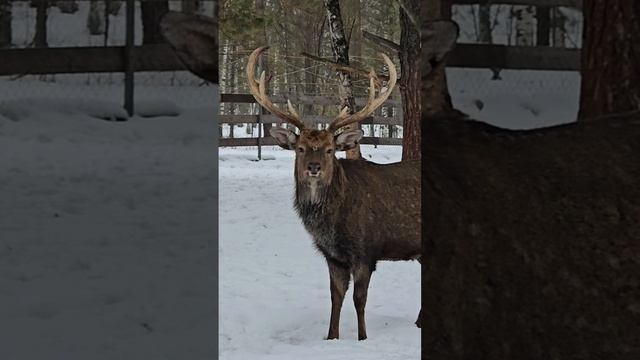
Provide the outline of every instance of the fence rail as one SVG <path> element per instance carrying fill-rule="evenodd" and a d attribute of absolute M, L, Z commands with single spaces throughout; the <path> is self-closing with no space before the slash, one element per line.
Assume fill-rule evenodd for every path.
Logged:
<path fill-rule="evenodd" d="M 549 7 L 561 6 L 577 8 L 581 9 L 583 0 L 445 0 L 448 5 L 474 5 L 479 4 L 486 5 L 484 4 L 497 5 L 503 4 L 506 5 L 517 5 Z"/>
<path fill-rule="evenodd" d="M 270 114 L 262 107 L 261 114 L 247 115 L 219 115 L 219 124 L 254 124 L 271 126 L 269 125 L 282 122 L 275 116 Z M 381 109 L 377 110 L 374 114 L 360 123 L 362 124 L 393 126 L 402 126 L 401 103 L 396 100 L 387 100 L 380 108 L 395 108 L 397 116 L 381 116 Z M 275 140 L 268 135 L 263 136 L 260 130 L 260 137 L 237 138 L 232 137 L 219 139 L 219 147 L 244 146 L 258 146 L 258 158 L 261 158 L 261 146 L 276 145 Z M 286 103 L 287 99 L 301 105 L 309 104 L 318 105 L 334 105 L 338 103 L 337 98 L 322 96 L 305 96 L 293 95 L 288 97 L 280 96 L 273 96 L 269 99 L 275 103 Z M 220 103 L 230 103 L 255 104 L 256 102 L 253 96 L 249 94 L 220 94 Z M 364 137 L 360 143 L 374 145 L 401 145 L 403 139 L 390 137 Z M 314 125 L 330 123 L 334 117 L 317 115 L 304 116 L 306 123 Z M 356 105 L 363 105 L 368 99 L 356 98 Z"/>
<path fill-rule="evenodd" d="M 59 74 L 117 72 L 122 72 L 126 71 L 127 59 L 125 55 L 126 46 L 111 47 L 65 47 L 10 49 L 0 49 L 0 75 L 47 74 Z M 171 71 L 186 70 L 169 45 L 163 44 L 137 46 L 132 48 L 132 60 L 133 71 Z"/>

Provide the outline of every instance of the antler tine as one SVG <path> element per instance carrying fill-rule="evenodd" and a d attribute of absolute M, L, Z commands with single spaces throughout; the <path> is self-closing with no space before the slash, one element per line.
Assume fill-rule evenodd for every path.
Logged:
<path fill-rule="evenodd" d="M 329 131 L 335 131 L 347 125 L 359 122 L 365 119 L 386 101 L 392 92 L 397 80 L 397 72 L 395 66 L 388 56 L 380 52 L 380 54 L 389 69 L 389 80 L 387 84 L 387 90 L 380 93 L 379 97 L 375 98 L 375 80 L 376 76 L 372 69 L 369 75 L 370 82 L 368 98 L 368 102 L 361 110 L 356 113 L 349 115 L 346 113 L 347 107 L 333 120 L 329 126 Z"/>
<path fill-rule="evenodd" d="M 259 80 L 255 80 L 256 69 L 257 63 L 260 55 L 270 47 L 264 46 L 254 50 L 249 57 L 246 69 L 249 88 L 251 93 L 259 104 L 282 120 L 295 126 L 301 130 L 305 128 L 305 124 L 304 123 L 289 101 L 288 102 L 289 113 L 283 111 L 270 101 L 268 96 L 266 93 L 266 75 L 264 71 L 260 74 Z"/>

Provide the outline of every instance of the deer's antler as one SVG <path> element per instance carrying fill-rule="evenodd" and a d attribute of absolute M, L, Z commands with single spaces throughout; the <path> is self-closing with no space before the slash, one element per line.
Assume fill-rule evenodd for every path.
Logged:
<path fill-rule="evenodd" d="M 375 98 L 375 84 L 376 76 L 374 71 L 372 69 L 369 75 L 370 83 L 368 101 L 366 105 L 359 112 L 352 114 L 348 114 L 348 109 L 346 106 L 340 113 L 329 125 L 329 131 L 335 131 L 347 125 L 359 122 L 365 119 L 386 101 L 390 95 L 397 81 L 397 74 L 395 66 L 387 55 L 380 53 L 389 70 L 389 81 L 387 82 L 386 91 L 381 91 L 379 97 Z"/>
<path fill-rule="evenodd" d="M 260 75 L 259 81 L 255 79 L 257 62 L 261 54 L 269 48 L 265 46 L 254 50 L 249 57 L 246 69 L 248 82 L 250 91 L 258 103 L 270 112 L 284 121 L 293 125 L 301 130 L 306 127 L 304 123 L 289 100 L 287 102 L 289 113 L 280 110 L 276 105 L 271 102 L 266 94 L 267 83 L 264 70 Z"/>

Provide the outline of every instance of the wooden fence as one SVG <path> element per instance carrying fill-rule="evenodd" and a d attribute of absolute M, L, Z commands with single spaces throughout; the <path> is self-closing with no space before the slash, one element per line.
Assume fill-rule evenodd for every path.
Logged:
<path fill-rule="evenodd" d="M 0 76 L 13 75 L 52 74 L 93 73 L 121 72 L 125 74 L 124 87 L 124 107 L 131 117 L 134 111 L 134 73 L 142 71 L 178 71 L 186 69 L 168 44 L 158 44 L 138 46 L 134 46 L 135 3 L 140 0 L 125 0 L 126 21 L 125 46 L 89 47 L 61 47 L 0 49 Z M 217 68 L 206 71 L 214 74 L 218 73 Z"/>
<path fill-rule="evenodd" d="M 137 46 L 133 44 L 134 5 L 135 0 L 126 0 L 127 8 L 127 23 L 126 45 L 121 47 L 90 47 L 22 49 L 0 49 L 0 75 L 79 73 L 125 72 L 124 104 L 129 114 L 133 114 L 133 101 L 134 71 L 177 71 L 185 69 L 170 47 L 165 44 Z M 528 47 L 484 44 L 459 44 L 449 56 L 447 65 L 451 67 L 479 68 L 578 71 L 580 67 L 580 50 L 550 47 L 539 40 L 545 38 L 539 34 L 537 46 Z M 444 0 L 443 11 L 445 16 L 451 13 L 451 6 L 456 5 L 490 4 L 529 5 L 547 9 L 554 6 L 582 8 L 582 0 Z M 269 114 L 261 115 L 221 115 L 220 124 L 266 124 L 275 122 L 275 118 Z M 220 146 L 257 146 L 274 144 L 273 138 L 261 136 L 257 138 L 220 139 Z M 389 125 L 402 125 L 401 111 L 396 111 L 397 117 L 383 117 L 378 113 L 363 124 Z M 298 104 L 316 104 L 335 105 L 337 100 L 317 97 L 291 97 L 292 101 Z M 253 96 L 244 94 L 222 94 L 220 103 L 254 103 Z M 363 139 L 363 144 L 401 144 L 401 139 L 368 137 Z M 330 119 L 320 116 L 308 116 L 304 119 L 314 123 L 328 123 Z M 388 101 L 387 105 L 400 110 L 400 104 L 396 101 Z M 286 102 L 284 98 L 273 97 L 274 102 Z M 363 103 L 361 98 L 357 103 Z"/>
<path fill-rule="evenodd" d="M 402 125 L 402 114 L 401 103 L 396 100 L 387 100 L 372 116 L 362 122 L 363 125 L 371 124 L 388 126 L 390 130 L 393 125 Z M 277 123 L 281 122 L 278 118 L 261 109 L 262 114 L 252 115 L 219 115 L 219 123 L 233 125 L 239 124 L 260 125 Z M 250 138 L 219 138 L 219 146 L 257 146 L 259 159 L 261 156 L 261 145 L 276 145 L 275 140 L 271 137 L 262 133 L 262 126 L 258 126 L 259 136 Z M 282 96 L 270 96 L 271 102 L 284 104 L 288 100 L 298 105 L 325 105 L 334 106 L 338 105 L 338 99 L 319 96 L 290 96 L 286 98 Z M 252 104 L 256 103 L 254 96 L 247 94 L 221 94 L 220 103 Z M 386 145 L 401 145 L 402 138 L 386 137 L 363 137 L 361 144 Z M 329 116 L 312 115 L 303 117 L 309 125 L 327 124 L 334 118 Z M 367 99 L 363 98 L 356 98 L 356 105 L 363 105 Z M 388 113 L 395 116 L 382 116 L 382 108 L 386 108 Z"/>

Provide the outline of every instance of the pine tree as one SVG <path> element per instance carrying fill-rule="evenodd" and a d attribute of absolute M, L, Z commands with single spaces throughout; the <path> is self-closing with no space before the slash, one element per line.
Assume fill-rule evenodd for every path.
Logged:
<path fill-rule="evenodd" d="M 620 113 L 640 110 L 640 69 L 638 62 L 640 55 L 640 2 L 628 0 L 585 0 L 583 4 L 584 18 L 584 26 L 581 71 L 582 78 L 580 102 L 579 120 L 586 120 L 614 113 Z"/>

